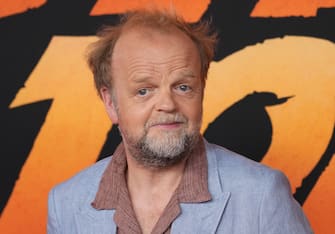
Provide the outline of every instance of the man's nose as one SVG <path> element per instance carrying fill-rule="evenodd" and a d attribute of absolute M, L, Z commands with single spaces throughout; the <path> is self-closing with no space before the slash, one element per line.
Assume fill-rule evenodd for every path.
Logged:
<path fill-rule="evenodd" d="M 157 96 L 156 106 L 156 110 L 159 111 L 170 112 L 174 112 L 176 109 L 176 103 L 175 98 L 172 91 L 169 89 L 162 89 L 164 90 L 160 90 Z"/>

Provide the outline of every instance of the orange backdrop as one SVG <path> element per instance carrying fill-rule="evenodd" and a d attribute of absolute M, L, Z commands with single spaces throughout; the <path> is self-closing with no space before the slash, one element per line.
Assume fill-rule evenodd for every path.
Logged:
<path fill-rule="evenodd" d="M 335 121 L 335 44 L 323 39 L 299 36 L 287 36 L 266 40 L 262 43 L 247 47 L 211 64 L 204 104 L 204 115 L 202 131 L 224 110 L 247 94 L 257 91 L 271 91 L 282 97 L 296 95 L 286 105 L 266 107 L 271 118 L 273 127 L 272 143 L 262 162 L 272 167 L 280 169 L 289 177 L 293 191 L 300 186 L 302 180 L 316 164 L 329 142 Z M 47 194 L 51 187 L 95 162 L 103 144 L 111 124 L 105 113 L 103 106 L 95 92 L 91 75 L 84 61 L 83 54 L 88 43 L 95 40 L 95 36 L 53 36 L 48 47 L 27 80 L 24 87 L 20 89 L 10 106 L 12 108 L 46 99 L 54 99 L 44 123 L 37 136 L 27 159 L 21 171 L 13 191 L 2 213 L 0 223 L 0 233 L 32 233 L 46 233 Z M 316 233 L 325 234 L 332 234 L 335 215 L 335 163 L 333 159 L 319 179 L 305 203 L 303 207 Z M 197 21 L 207 7 L 209 1 L 167 0 L 145 1 L 99 0 L 89 14 L 96 15 L 118 13 L 152 2 L 158 5 L 170 6 L 171 1 L 189 22 Z M 306 1 L 302 0 L 260 0 L 250 15 L 254 17 L 315 16 L 318 7 L 335 7 L 335 0 Z M 4 18 L 25 11 L 30 8 L 38 8 L 46 2 L 42 0 L 16 0 L 10 1 L 0 0 L 0 16 Z"/>

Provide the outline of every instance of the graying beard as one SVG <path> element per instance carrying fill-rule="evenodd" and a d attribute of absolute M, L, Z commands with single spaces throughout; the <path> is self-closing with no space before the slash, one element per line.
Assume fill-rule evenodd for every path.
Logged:
<path fill-rule="evenodd" d="M 185 138 L 183 146 L 183 151 L 176 155 L 162 155 L 159 153 L 152 151 L 145 142 L 144 138 L 137 142 L 134 148 L 137 149 L 132 154 L 136 161 L 142 165 L 146 167 L 151 167 L 158 168 L 169 167 L 178 163 L 188 156 L 191 153 L 195 146 L 198 141 L 199 137 L 194 135 L 186 135 Z"/>

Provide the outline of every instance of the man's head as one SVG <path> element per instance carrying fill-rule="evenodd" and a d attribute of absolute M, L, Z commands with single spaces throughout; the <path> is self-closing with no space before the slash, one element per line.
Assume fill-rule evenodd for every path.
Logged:
<path fill-rule="evenodd" d="M 108 113 L 113 123 L 118 123 L 127 153 L 131 155 L 141 164 L 152 167 L 165 167 L 176 163 L 186 157 L 193 148 L 199 139 L 202 114 L 203 91 L 209 63 L 213 55 L 213 49 L 214 41 L 213 37 L 207 35 L 208 31 L 204 26 L 193 28 L 175 15 L 158 11 L 141 11 L 132 13 L 120 25 L 113 28 L 105 29 L 101 39 L 94 46 L 89 58 L 89 63 L 93 71 L 97 88 L 105 104 Z"/>
<path fill-rule="evenodd" d="M 115 45 L 121 35 L 130 29 L 143 28 L 148 28 L 159 31 L 167 31 L 173 28 L 177 28 L 189 37 L 197 47 L 201 62 L 201 77 L 204 83 L 207 76 L 209 65 L 214 55 L 214 48 L 216 41 L 216 34 L 212 32 L 208 23 L 204 22 L 195 24 L 189 24 L 181 17 L 177 15 L 172 11 L 148 10 L 138 10 L 136 11 L 131 11 L 125 14 L 118 25 L 112 26 L 104 26 L 98 33 L 99 40 L 96 42 L 91 44 L 89 48 L 88 59 L 87 59 L 89 66 L 93 73 L 95 85 L 98 93 L 100 96 L 100 89 L 103 87 L 112 88 L 112 76 L 111 57 L 112 57 Z"/>

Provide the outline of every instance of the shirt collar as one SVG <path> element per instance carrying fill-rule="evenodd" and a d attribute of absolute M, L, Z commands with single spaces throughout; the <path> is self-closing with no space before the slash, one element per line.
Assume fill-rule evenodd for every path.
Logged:
<path fill-rule="evenodd" d="M 92 205 L 96 209 L 100 210 L 107 209 L 115 209 L 118 207 L 127 206 L 131 204 L 121 204 L 122 202 L 130 203 L 129 195 L 127 187 L 125 175 L 127 167 L 127 165 L 124 146 L 122 142 L 117 148 L 109 164 L 103 173 L 97 193 Z M 203 202 L 211 200 L 211 196 L 208 189 L 208 168 L 205 148 L 203 139 L 201 139 L 193 151 L 193 152 L 187 160 L 181 182 L 176 191 L 179 202 L 188 203 L 194 203 Z"/>

